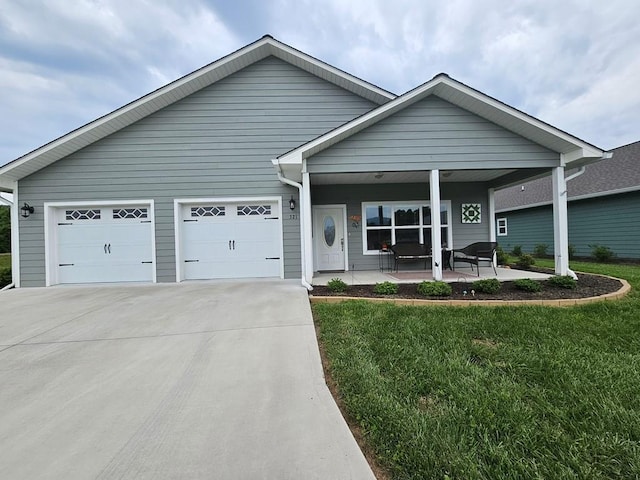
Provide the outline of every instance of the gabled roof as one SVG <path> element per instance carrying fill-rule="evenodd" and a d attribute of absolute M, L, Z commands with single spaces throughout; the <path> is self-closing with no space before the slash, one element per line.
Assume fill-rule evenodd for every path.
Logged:
<path fill-rule="evenodd" d="M 640 190 L 640 141 L 612 149 L 613 157 L 585 166 L 585 172 L 567 183 L 568 201 L 577 200 L 636 191 Z M 501 190 L 496 191 L 495 195 L 496 211 L 500 212 L 523 209 L 552 204 L 552 184 L 551 177 L 547 176 Z M 567 170 L 567 175 L 573 172 Z"/>
<path fill-rule="evenodd" d="M 271 56 L 276 57 L 377 104 L 383 104 L 394 98 L 393 94 L 291 47 L 266 34 L 261 39 L 144 96 L 53 141 L 9 163 L 0 169 L 0 186 L 25 177 L 155 112 L 252 64 Z"/>
<path fill-rule="evenodd" d="M 413 104 L 433 95 L 486 119 L 508 130 L 556 152 L 564 154 L 566 162 L 576 164 L 596 158 L 601 158 L 604 152 L 598 148 L 468 86 L 442 73 L 426 83 L 363 115 L 279 157 L 281 165 L 301 163 L 302 158 L 308 158 L 404 109 Z"/>

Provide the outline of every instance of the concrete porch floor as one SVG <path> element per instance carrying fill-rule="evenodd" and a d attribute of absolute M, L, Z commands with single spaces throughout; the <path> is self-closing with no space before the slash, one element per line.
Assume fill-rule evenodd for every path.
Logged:
<path fill-rule="evenodd" d="M 371 285 L 386 281 L 397 283 L 417 283 L 425 280 L 432 281 L 432 270 L 401 270 L 397 272 L 382 272 L 378 270 L 369 270 L 367 271 L 327 272 L 315 273 L 311 285 L 326 285 L 332 278 L 339 278 L 349 285 Z M 515 280 L 524 278 L 535 279 L 546 279 L 552 275 L 498 267 L 496 276 L 491 268 L 485 267 L 481 268 L 479 276 L 469 268 L 462 267 L 454 271 L 446 270 L 443 274 L 443 280 L 447 282 L 472 282 L 479 279 L 496 278 L 501 281 Z"/>

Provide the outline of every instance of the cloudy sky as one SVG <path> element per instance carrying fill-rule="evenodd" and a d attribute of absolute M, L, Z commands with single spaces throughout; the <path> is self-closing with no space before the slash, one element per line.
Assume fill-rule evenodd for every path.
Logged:
<path fill-rule="evenodd" d="M 399 95 L 442 72 L 606 150 L 640 139 L 640 3 L 636 0 L 577 1 L 561 0 L 267 0 L 5 0 L 0 3 L 0 165 L 18 157 L 165 84 L 268 34 L 290 45 Z"/>

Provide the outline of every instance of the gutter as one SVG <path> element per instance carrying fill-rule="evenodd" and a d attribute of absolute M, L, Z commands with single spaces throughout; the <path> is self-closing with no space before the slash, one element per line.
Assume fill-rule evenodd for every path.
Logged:
<path fill-rule="evenodd" d="M 303 188 L 301 183 L 295 182 L 283 176 L 278 159 L 273 159 L 272 163 L 276 169 L 278 180 L 282 183 L 297 188 L 299 192 L 300 206 L 300 217 L 299 221 L 300 227 L 301 253 L 301 284 L 309 291 L 313 291 L 313 286 L 306 281 L 306 264 L 305 260 L 306 256 L 305 247 L 305 239 L 304 224 L 302 216 L 303 209 L 302 206 L 302 200 L 303 196 L 302 191 Z"/>

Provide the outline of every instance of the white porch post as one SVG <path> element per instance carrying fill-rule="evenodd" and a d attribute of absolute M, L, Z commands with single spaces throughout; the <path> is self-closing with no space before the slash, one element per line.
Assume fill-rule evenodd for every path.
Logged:
<path fill-rule="evenodd" d="M 12 279 L 15 288 L 19 288 L 21 285 L 20 258 L 19 225 L 20 211 L 18 201 L 19 201 L 18 182 L 16 181 L 13 185 L 13 203 L 11 206 L 10 218 L 11 230 L 11 251 L 12 273 Z"/>
<path fill-rule="evenodd" d="M 568 257 L 568 224 L 567 201 L 567 193 L 564 169 L 564 165 L 553 168 L 552 173 L 553 199 L 554 243 L 555 269 L 556 275 L 576 275 L 569 270 Z"/>
<path fill-rule="evenodd" d="M 302 173 L 302 188 L 301 209 L 302 217 L 299 221 L 303 222 L 304 234 L 303 238 L 304 244 L 303 252 L 305 256 L 305 280 L 310 284 L 312 280 L 314 268 L 313 263 L 313 259 L 314 255 L 313 251 L 312 232 L 312 215 L 310 187 L 310 176 L 305 167 Z"/>
<path fill-rule="evenodd" d="M 443 276 L 442 263 L 442 239 L 441 241 L 440 199 L 439 170 L 430 170 L 430 179 L 429 183 L 430 187 L 431 228 L 432 262 L 432 271 L 434 280 L 442 280 Z"/>
<path fill-rule="evenodd" d="M 489 240 L 491 242 L 496 242 L 496 231 L 495 208 L 495 191 L 492 187 L 488 191 L 489 220 L 489 227 L 490 231 Z M 497 254 L 494 253 L 493 260 L 492 260 L 494 268 L 497 267 Z"/>

